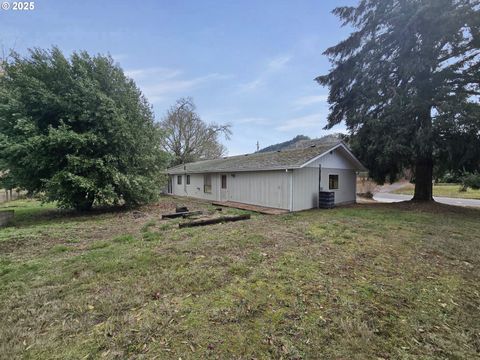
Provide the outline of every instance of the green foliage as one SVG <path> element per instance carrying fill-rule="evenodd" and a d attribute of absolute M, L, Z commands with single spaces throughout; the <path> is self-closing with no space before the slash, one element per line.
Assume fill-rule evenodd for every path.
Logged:
<path fill-rule="evenodd" d="M 480 188 L 480 173 L 476 172 L 478 173 L 467 174 L 463 176 L 462 180 L 462 184 L 465 189 L 470 188 L 474 190 L 479 190 Z"/>
<path fill-rule="evenodd" d="M 34 194 L 42 194 L 47 202 L 56 201 L 60 207 L 88 210 L 94 205 L 140 204 L 153 200 L 159 192 L 159 173 L 166 162 L 166 156 L 160 149 L 161 132 L 155 125 L 151 107 L 133 81 L 125 76 L 121 68 L 108 56 L 91 56 L 85 52 L 74 53 L 70 58 L 66 58 L 57 47 L 50 50 L 31 49 L 27 58 L 13 53 L 12 60 L 4 64 L 4 74 L 0 79 L 0 170 L 7 170 L 10 181 Z"/>
<path fill-rule="evenodd" d="M 479 6 L 470 1 L 435 0 L 402 1 L 398 0 L 361 0 L 356 7 L 339 7 L 333 11 L 345 24 L 354 27 L 353 33 L 345 40 L 326 50 L 325 54 L 330 57 L 333 67 L 329 74 L 316 78 L 321 85 L 330 86 L 329 104 L 331 112 L 328 119 L 328 129 L 344 121 L 352 134 L 352 148 L 369 169 L 372 177 L 381 183 L 388 179 L 393 182 L 405 167 L 418 169 L 416 185 L 431 186 L 432 166 L 434 162 L 442 163 L 450 169 L 466 167 L 479 167 L 480 129 L 478 97 L 480 93 L 478 88 L 480 57 L 478 34 L 480 23 Z"/>
<path fill-rule="evenodd" d="M 438 179 L 437 183 L 457 183 L 461 182 L 462 176 L 461 174 L 454 172 L 446 172 L 440 177 Z"/>
<path fill-rule="evenodd" d="M 435 139 L 437 156 L 439 160 L 436 165 L 436 172 L 439 174 L 470 172 L 480 171 L 480 110 L 478 104 L 464 103 L 454 104 L 449 107 L 444 107 L 445 112 L 436 118 L 435 129 L 436 135 Z M 458 182 L 458 180 L 448 182 Z"/>

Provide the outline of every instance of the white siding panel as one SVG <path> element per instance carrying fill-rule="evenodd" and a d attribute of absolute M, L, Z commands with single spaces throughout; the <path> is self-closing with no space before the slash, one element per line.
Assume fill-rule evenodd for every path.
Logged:
<path fill-rule="evenodd" d="M 298 211 L 317 207 L 319 184 L 319 165 L 321 165 L 321 187 L 323 191 L 335 191 L 335 204 L 353 203 L 356 199 L 356 170 L 343 149 L 337 149 L 300 169 L 291 170 L 287 172 L 283 170 L 250 172 L 225 173 L 227 177 L 227 189 L 223 191 L 222 200 L 239 202 L 249 204 Z M 204 194 L 204 174 L 190 174 L 191 184 L 186 186 L 186 175 L 182 179 L 182 185 L 177 185 L 177 176 L 173 176 L 172 182 L 173 194 L 180 196 L 188 196 L 213 201 L 220 201 L 221 173 L 217 174 L 211 174 L 212 180 L 212 194 Z M 329 190 L 329 174 L 339 174 L 339 189 Z"/>
<path fill-rule="evenodd" d="M 346 151 L 342 148 L 338 148 L 334 150 L 311 163 L 306 166 L 318 168 L 319 163 L 325 168 L 348 169 L 356 169 L 355 165 L 349 160 L 349 156 Z"/>
<path fill-rule="evenodd" d="M 186 175 L 182 175 L 182 185 L 177 184 L 177 175 L 173 175 L 173 195 L 182 196 L 186 196 L 209 200 L 212 201 L 218 201 L 219 181 L 218 174 L 211 174 L 212 180 L 212 193 L 204 193 L 204 174 L 190 174 L 190 185 L 186 185 Z"/>
<path fill-rule="evenodd" d="M 235 173 L 233 177 L 232 174 L 227 174 L 227 200 L 232 201 L 269 207 L 285 209 L 289 209 L 289 198 L 290 174 L 285 171 L 264 171 L 260 172 L 243 172 Z"/>
<path fill-rule="evenodd" d="M 291 174 L 284 171 L 239 172 L 237 173 L 226 173 L 227 177 L 227 184 L 226 195 L 224 200 L 269 207 L 285 209 L 289 209 L 290 196 L 289 195 Z M 211 174 L 212 178 L 212 194 L 207 194 L 203 192 L 203 174 L 190 174 L 190 185 L 186 185 L 186 175 L 183 174 L 182 185 L 177 185 L 177 175 L 173 176 L 173 195 L 182 196 L 188 196 L 213 201 L 220 201 L 221 174 Z"/>
<path fill-rule="evenodd" d="M 309 167 L 293 170 L 293 210 L 298 211 L 307 209 L 316 208 L 318 204 L 319 178 L 319 168 Z"/>
<path fill-rule="evenodd" d="M 319 168 L 321 164 L 321 182 L 320 186 L 323 191 L 331 191 L 335 192 L 335 203 L 338 204 L 352 203 L 356 201 L 356 174 L 355 165 L 349 160 L 349 156 L 342 148 L 338 148 L 310 163 L 304 168 L 294 170 L 293 183 L 294 190 L 293 197 L 293 210 L 298 211 L 317 207 L 319 184 Z M 335 174 L 339 175 L 339 190 L 329 190 L 329 174 Z"/>
<path fill-rule="evenodd" d="M 323 168 L 322 166 L 322 185 L 323 191 L 331 191 L 335 193 L 335 204 L 341 204 L 354 203 L 356 200 L 356 171 L 348 169 L 339 169 Z M 339 176 L 339 188 L 335 190 L 329 190 L 329 176 L 330 174 Z"/>
<path fill-rule="evenodd" d="M 294 192 L 293 193 L 293 210 L 297 211 L 315 208 L 318 206 L 319 177 L 319 168 L 307 167 L 300 169 L 294 170 L 293 183 Z M 322 167 L 321 172 L 321 185 L 322 191 L 331 191 L 335 193 L 335 204 L 341 204 L 352 203 L 356 201 L 356 171 L 349 169 L 335 169 Z M 339 175 L 339 188 L 335 190 L 329 190 L 329 175 Z"/>

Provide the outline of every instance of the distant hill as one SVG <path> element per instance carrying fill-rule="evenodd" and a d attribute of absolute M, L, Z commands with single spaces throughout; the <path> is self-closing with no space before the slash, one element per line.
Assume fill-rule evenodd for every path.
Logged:
<path fill-rule="evenodd" d="M 284 142 L 268 146 L 258 151 L 259 153 L 276 151 L 293 149 L 304 148 L 319 144 L 323 144 L 333 142 L 337 142 L 343 139 L 344 135 L 342 134 L 330 134 L 332 135 L 327 135 L 320 138 L 312 139 L 307 136 L 303 135 L 298 135 L 292 139 Z"/>
<path fill-rule="evenodd" d="M 260 153 L 265 152 L 269 152 L 281 150 L 288 148 L 302 141 L 310 141 L 311 139 L 307 136 L 301 135 L 297 135 L 297 136 L 290 140 L 280 143 L 274 144 L 259 150 L 258 152 Z"/>

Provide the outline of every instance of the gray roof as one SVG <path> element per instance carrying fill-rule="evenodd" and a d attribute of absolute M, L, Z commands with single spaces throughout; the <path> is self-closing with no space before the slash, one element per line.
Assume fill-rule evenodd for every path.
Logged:
<path fill-rule="evenodd" d="M 337 142 L 318 145 L 307 148 L 272 152 L 257 153 L 228 157 L 219 159 L 199 161 L 176 166 L 168 169 L 167 173 L 172 174 L 195 173 L 210 173 L 227 172 L 250 171 L 278 170 L 299 168 L 309 161 L 327 152 L 343 142 Z"/>

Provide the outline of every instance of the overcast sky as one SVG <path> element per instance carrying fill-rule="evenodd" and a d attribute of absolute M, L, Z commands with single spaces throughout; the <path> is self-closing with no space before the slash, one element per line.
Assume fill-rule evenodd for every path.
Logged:
<path fill-rule="evenodd" d="M 354 0 L 295 1 L 291 0 L 184 1 L 60 0 L 37 0 L 33 11 L 0 10 L 0 43 L 6 48 L 14 47 L 21 54 L 31 47 L 49 47 L 56 44 L 67 54 L 75 50 L 86 50 L 91 53 L 110 53 L 142 90 L 154 107 L 156 117 L 159 121 L 178 97 L 193 96 L 199 114 L 206 122 L 232 123 L 233 135 L 231 141 L 224 141 L 231 155 L 255 151 L 257 139 L 261 147 L 287 140 L 298 134 L 316 137 L 329 133 L 323 130 L 328 112 L 327 89 L 321 87 L 312 79 L 327 72 L 330 66 L 322 51 L 347 36 L 348 32 L 330 12 L 335 6 L 355 4 Z M 328 132 L 345 131 L 341 125 Z"/>

